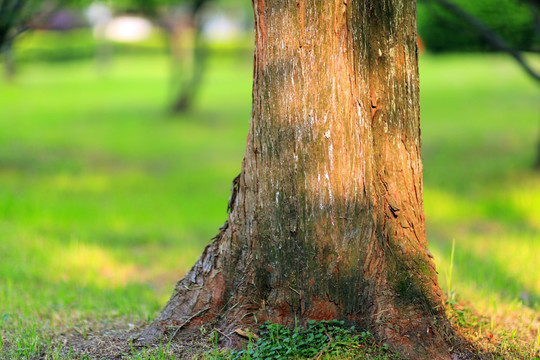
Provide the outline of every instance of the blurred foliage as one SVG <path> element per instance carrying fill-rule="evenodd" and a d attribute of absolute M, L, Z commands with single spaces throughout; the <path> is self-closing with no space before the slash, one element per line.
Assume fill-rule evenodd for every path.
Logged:
<path fill-rule="evenodd" d="M 88 3 L 86 0 L 4 0 L 0 2 L 0 52 L 11 46 L 16 37 L 20 34 L 32 27 L 33 23 L 39 23 L 59 9 L 65 7 L 80 7 Z"/>
<path fill-rule="evenodd" d="M 97 44 L 90 29 L 78 29 L 65 32 L 41 31 L 33 31 L 23 36 L 15 44 L 17 62 L 24 63 L 31 61 L 51 62 L 84 59 L 92 59 L 96 54 Z M 137 43 L 110 43 L 114 55 L 132 55 L 136 56 L 167 54 L 167 45 L 164 38 L 160 32 L 154 31 L 148 39 Z M 253 43 L 251 34 L 246 34 L 242 39 L 207 44 L 209 52 L 213 55 L 230 54 L 239 52 L 251 55 Z"/>
<path fill-rule="evenodd" d="M 79 59 L 89 59 L 95 57 L 98 45 L 90 29 L 77 29 L 75 30 L 59 32 L 53 31 L 33 31 L 22 38 L 15 44 L 17 60 L 18 62 L 37 61 L 69 61 Z M 111 43 L 112 51 L 115 55 L 124 54 L 156 54 L 165 52 L 165 41 L 159 32 L 154 32 L 149 38 L 141 42 L 135 43 Z"/>
<path fill-rule="evenodd" d="M 142 13 L 148 16 L 154 17 L 158 15 L 159 11 L 172 7 L 179 6 L 191 7 L 197 10 L 197 8 L 210 3 L 220 6 L 229 6 L 233 5 L 241 6 L 246 9 L 251 9 L 251 2 L 243 0 L 115 0 L 114 4 L 114 8 L 121 11 Z"/>
<path fill-rule="evenodd" d="M 122 12 L 132 12 L 145 14 L 146 16 L 153 17 L 157 17 L 160 11 L 166 11 L 167 8 L 173 6 L 192 6 L 199 1 L 195 0 L 116 0 L 114 4 L 114 8 Z"/>
<path fill-rule="evenodd" d="M 448 51 L 468 51 L 489 50 L 493 49 L 487 41 L 478 32 L 473 30 L 467 23 L 433 2 L 423 0 L 418 2 L 418 29 L 420 36 L 429 50 L 437 52 Z M 531 11 L 527 5 L 516 0 L 452 0 L 458 5 L 481 20 L 514 47 L 523 50 L 539 50 L 538 40 L 535 35 Z"/>

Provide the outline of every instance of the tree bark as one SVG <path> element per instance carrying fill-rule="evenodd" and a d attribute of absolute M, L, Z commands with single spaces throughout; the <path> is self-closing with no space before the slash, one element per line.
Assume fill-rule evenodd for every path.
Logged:
<path fill-rule="evenodd" d="M 185 278 L 179 282 L 168 304 L 138 340 L 151 343 L 167 332 L 175 335 L 179 328 L 196 328 L 209 321 L 226 333 L 269 320 L 288 325 L 308 320 L 341 319 L 367 329 L 403 355 L 416 359 L 448 359 L 453 332 L 445 315 L 442 295 L 426 241 L 422 194 L 422 167 L 420 153 L 419 98 L 416 35 L 416 3 L 412 0 L 343 0 L 327 1 L 254 0 L 256 38 L 252 117 L 241 175 L 234 181 L 227 222 Z"/>

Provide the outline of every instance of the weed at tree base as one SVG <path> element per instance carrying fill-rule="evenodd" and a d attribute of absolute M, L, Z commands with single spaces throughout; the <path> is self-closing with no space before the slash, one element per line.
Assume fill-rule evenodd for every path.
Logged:
<path fill-rule="evenodd" d="M 260 338 L 255 342 L 250 341 L 246 349 L 238 351 L 234 351 L 224 354 L 216 354 L 210 358 L 217 359 L 237 360 L 258 359 L 303 359 L 307 358 L 314 359 L 345 359 L 349 358 L 362 359 L 401 359 L 399 355 L 391 353 L 387 346 L 380 346 L 376 344 L 372 335 L 366 331 L 359 332 L 353 327 L 347 327 L 343 321 L 308 321 L 307 327 L 297 327 L 293 330 L 278 324 L 267 323 L 261 326 Z"/>

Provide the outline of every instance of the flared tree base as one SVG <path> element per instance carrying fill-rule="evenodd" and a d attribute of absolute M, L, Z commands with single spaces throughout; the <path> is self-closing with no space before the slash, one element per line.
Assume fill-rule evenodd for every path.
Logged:
<path fill-rule="evenodd" d="M 256 334 L 261 324 L 267 321 L 290 326 L 305 325 L 308 320 L 342 320 L 361 329 L 369 330 L 381 344 L 386 344 L 393 350 L 410 359 L 451 359 L 449 350 L 456 341 L 454 333 L 442 309 L 427 309 L 417 304 L 406 305 L 398 295 L 385 291 L 377 291 L 381 294 L 367 310 L 359 313 L 344 313 L 341 306 L 325 295 L 304 294 L 310 298 L 302 299 L 302 293 L 297 293 L 300 302 L 295 306 L 290 299 L 279 295 L 298 291 L 289 286 L 283 289 L 273 288 L 263 299 L 252 280 L 256 269 L 247 263 L 243 269 L 238 268 L 231 273 L 225 273 L 223 266 L 227 262 L 225 258 L 233 256 L 230 250 L 230 230 L 227 225 L 212 244 L 208 245 L 194 267 L 189 272 L 177 285 L 173 295 L 164 309 L 136 340 L 139 345 L 147 345 L 162 342 L 168 342 L 186 333 L 191 336 L 202 327 L 218 329 L 225 346 L 235 348 L 245 343 L 245 334 L 251 332 Z"/>

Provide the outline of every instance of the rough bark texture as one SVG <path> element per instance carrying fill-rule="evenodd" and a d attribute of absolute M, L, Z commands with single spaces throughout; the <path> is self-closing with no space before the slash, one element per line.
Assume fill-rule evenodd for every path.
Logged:
<path fill-rule="evenodd" d="M 419 98 L 416 41 L 416 9 L 414 0 L 254 0 L 256 39 L 252 118 L 242 172 L 234 182 L 227 222 L 187 276 L 178 283 L 174 294 L 163 311 L 141 337 L 142 341 L 152 341 L 169 331 L 169 335 L 179 328 L 197 327 L 211 321 L 225 333 L 268 320 L 285 324 L 312 319 L 343 319 L 367 328 L 393 348 L 414 359 L 445 359 L 449 357 L 448 344 L 452 332 L 444 313 L 443 300 L 433 262 L 427 249 L 422 198 L 422 168 L 420 154 Z"/>

